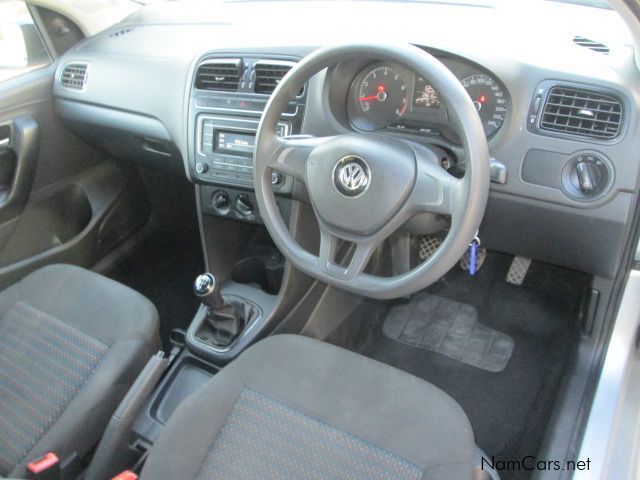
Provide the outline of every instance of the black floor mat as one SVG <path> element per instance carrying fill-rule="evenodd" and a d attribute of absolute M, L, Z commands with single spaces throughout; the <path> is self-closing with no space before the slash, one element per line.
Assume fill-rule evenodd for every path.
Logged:
<path fill-rule="evenodd" d="M 409 372 L 438 386 L 458 401 L 470 418 L 478 445 L 489 455 L 511 460 L 527 455 L 536 455 L 546 428 L 558 387 L 569 356 L 576 343 L 577 328 L 576 321 L 580 300 L 589 280 L 588 276 L 564 269 L 534 262 L 523 285 L 515 286 L 503 281 L 512 257 L 491 252 L 481 271 L 473 278 L 456 267 L 443 279 L 427 289 L 429 293 L 475 306 L 482 323 L 511 337 L 514 341 L 513 353 L 504 370 L 498 373 L 489 372 L 425 349 L 413 347 L 386 337 L 383 333 L 383 322 L 392 303 L 369 301 L 330 336 L 329 341 Z M 502 472 L 503 480 L 527 478 L 526 472 Z"/>
<path fill-rule="evenodd" d="M 478 311 L 474 306 L 425 292 L 421 292 L 408 303 L 395 305 L 389 310 L 383 325 L 383 333 L 389 338 L 413 347 L 426 349 L 473 366 L 495 373 L 502 371 L 506 366 L 513 352 L 514 342 L 510 336 L 484 325 L 478 321 Z"/>
<path fill-rule="evenodd" d="M 198 307 L 198 301 L 193 293 L 192 284 L 197 275 L 204 271 L 204 265 L 198 232 L 175 228 L 171 229 L 162 228 L 150 235 L 125 259 L 116 265 L 112 271 L 106 273 L 112 278 L 140 292 L 156 305 L 160 318 L 160 333 L 165 350 L 170 349 L 169 334 L 175 328 L 187 329 Z"/>

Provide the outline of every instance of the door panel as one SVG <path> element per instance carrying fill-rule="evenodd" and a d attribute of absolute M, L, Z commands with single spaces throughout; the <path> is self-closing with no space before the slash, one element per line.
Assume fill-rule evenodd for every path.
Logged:
<path fill-rule="evenodd" d="M 90 146 L 70 133 L 53 111 L 52 85 L 55 69 L 55 64 L 0 83 L 0 288 L 3 288 L 43 265 L 59 262 L 71 263 L 90 268 L 114 248 L 146 224 L 149 216 L 149 205 L 145 190 L 135 169 L 118 166 L 110 156 Z"/>

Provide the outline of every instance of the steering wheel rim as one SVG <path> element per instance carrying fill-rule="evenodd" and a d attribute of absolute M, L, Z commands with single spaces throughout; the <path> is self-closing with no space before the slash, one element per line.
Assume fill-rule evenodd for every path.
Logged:
<path fill-rule="evenodd" d="M 364 296 L 380 299 L 398 298 L 421 290 L 440 278 L 457 263 L 477 233 L 487 203 L 489 188 L 489 152 L 485 133 L 474 106 L 466 91 L 454 75 L 437 59 L 415 46 L 368 43 L 325 47 L 315 51 L 300 61 L 281 81 L 268 102 L 258 128 L 254 158 L 254 172 L 256 199 L 263 220 L 276 245 L 293 265 L 303 272 L 336 287 Z M 427 147 L 377 134 L 353 133 L 330 138 L 280 139 L 277 134 L 277 124 L 288 103 L 313 75 L 346 59 L 363 57 L 399 64 L 430 80 L 434 87 L 447 102 L 450 117 L 461 138 L 466 158 L 465 177 L 457 180 L 435 164 L 435 154 Z M 401 179 L 396 182 L 401 191 L 392 193 L 378 181 L 375 188 L 390 195 L 401 206 L 391 205 L 379 219 L 347 225 L 348 217 L 336 214 L 331 207 L 336 205 L 335 193 L 321 184 L 328 168 L 335 169 L 342 158 L 335 158 L 330 166 L 331 154 L 350 152 L 349 145 L 359 144 L 364 148 L 375 143 L 376 147 L 405 150 L 392 161 L 402 158 Z M 447 236 L 434 255 L 408 272 L 390 277 L 380 277 L 363 272 L 370 257 L 380 243 L 414 215 L 421 212 L 447 214 L 451 216 L 451 227 Z M 271 183 L 271 173 L 274 168 L 306 183 L 321 231 L 320 254 L 316 256 L 302 248 L 294 239 L 280 215 Z M 356 243 L 355 252 L 348 267 L 344 269 L 333 263 L 330 257 L 335 251 L 338 238 Z M 369 147 L 368 154 L 374 157 L 374 168 L 371 173 L 371 189 L 374 189 L 375 170 L 381 169 L 385 175 L 395 175 L 392 164 Z M 346 198 L 344 213 L 351 209 L 363 212 L 364 202 Z M 408 159 L 413 155 L 414 167 Z M 355 151 L 351 154 L 362 159 Z"/>

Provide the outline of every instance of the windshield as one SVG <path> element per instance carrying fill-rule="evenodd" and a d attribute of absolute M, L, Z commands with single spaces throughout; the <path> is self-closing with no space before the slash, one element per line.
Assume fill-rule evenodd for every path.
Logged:
<path fill-rule="evenodd" d="M 579 5 L 592 7 L 599 8 L 612 9 L 606 0 L 547 0 L 559 3 L 563 3 Z"/>
<path fill-rule="evenodd" d="M 398 2 L 413 2 L 432 3 L 477 6 L 494 6 L 501 0 L 383 0 L 381 1 Z M 577 5 L 598 8 L 611 9 L 611 8 L 606 0 L 538 0 L 540 1 L 544 1 Z M 169 1 L 181 1 L 179 0 L 132 0 L 136 3 L 145 5 L 157 3 L 163 3 Z M 234 3 L 257 1 L 261 1 L 265 2 L 274 0 L 226 0 L 227 2 Z M 307 1 L 305 0 L 286 0 L 289 1 Z M 516 2 L 519 0 L 507 0 L 510 1 Z"/>

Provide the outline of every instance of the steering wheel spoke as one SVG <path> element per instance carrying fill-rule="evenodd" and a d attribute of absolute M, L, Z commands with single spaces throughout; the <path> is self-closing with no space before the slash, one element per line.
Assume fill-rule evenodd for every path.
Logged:
<path fill-rule="evenodd" d="M 277 141 L 277 147 L 269 162 L 268 166 L 272 168 L 303 182 L 306 182 L 306 173 L 307 161 L 313 149 L 332 138 L 333 137 L 318 137 L 302 135 L 280 138 Z"/>
<path fill-rule="evenodd" d="M 419 161 L 415 187 L 410 198 L 410 204 L 413 209 L 418 212 L 424 212 L 452 216 L 459 212 L 463 206 L 464 188 L 464 180 L 454 177 L 441 167 L 431 162 L 426 161 L 421 163 Z"/>
<path fill-rule="evenodd" d="M 341 238 L 321 227 L 320 238 L 320 249 L 318 259 L 318 266 L 324 273 L 342 281 L 350 281 L 356 278 L 359 274 L 363 272 L 378 244 L 374 239 L 370 239 L 354 242 L 355 249 L 350 257 L 346 266 L 339 265 L 336 260 L 341 242 Z M 352 252 L 344 252 L 348 255 Z"/>

